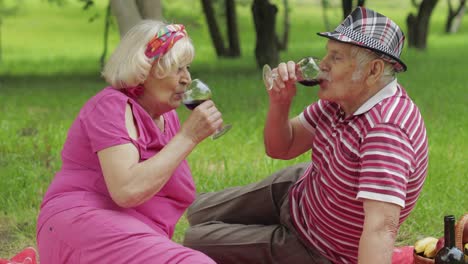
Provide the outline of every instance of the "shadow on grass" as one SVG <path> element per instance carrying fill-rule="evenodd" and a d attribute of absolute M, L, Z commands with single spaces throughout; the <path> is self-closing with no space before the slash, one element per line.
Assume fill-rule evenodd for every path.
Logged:
<path fill-rule="evenodd" d="M 52 89 L 59 89 L 64 88 L 53 84 L 63 84 L 66 86 L 71 86 L 66 83 L 75 84 L 73 85 L 79 84 L 92 83 L 101 84 L 100 88 L 108 85 L 102 76 L 98 73 L 61 74 L 61 73 L 48 75 L 38 74 L 12 75 L 0 75 L 0 95 L 3 89 L 7 89 L 12 86 L 26 86 L 33 89 L 36 87 L 48 87 Z M 229 69 L 219 70 L 207 68 L 209 69 L 199 69 L 190 71 L 193 78 L 224 80 L 246 78 L 244 79 L 259 77 L 261 73 L 254 71 L 254 72 L 247 70 L 242 71 Z M 216 77 L 211 77 L 212 75 L 216 75 Z"/>
<path fill-rule="evenodd" d="M 34 83 L 29 83 L 32 87 L 53 82 L 61 82 L 65 81 L 74 82 L 80 82 L 85 80 L 97 82 L 102 81 L 104 82 L 104 79 L 100 75 L 100 73 L 91 72 L 89 73 L 79 73 L 75 74 L 67 73 L 40 74 L 31 73 L 18 75 L 14 74 L 10 74 L 0 75 L 0 83 L 20 83 L 26 81 L 34 80 Z"/>

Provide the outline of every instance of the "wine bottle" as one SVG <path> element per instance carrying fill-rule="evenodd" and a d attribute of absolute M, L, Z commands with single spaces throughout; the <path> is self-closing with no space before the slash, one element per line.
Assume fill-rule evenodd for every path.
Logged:
<path fill-rule="evenodd" d="M 465 264 L 464 259 L 463 253 L 460 249 L 456 247 L 455 242 L 455 218 L 452 214 L 444 217 L 444 246 L 438 252 L 435 257 L 435 264 Z"/>

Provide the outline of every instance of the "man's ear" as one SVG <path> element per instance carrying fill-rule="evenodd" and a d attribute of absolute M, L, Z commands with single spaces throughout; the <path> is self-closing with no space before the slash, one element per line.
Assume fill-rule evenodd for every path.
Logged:
<path fill-rule="evenodd" d="M 368 76 L 366 81 L 369 86 L 375 85 L 375 84 L 379 82 L 381 77 L 384 73 L 384 69 L 385 65 L 384 61 L 381 59 L 375 59 L 368 63 Z"/>

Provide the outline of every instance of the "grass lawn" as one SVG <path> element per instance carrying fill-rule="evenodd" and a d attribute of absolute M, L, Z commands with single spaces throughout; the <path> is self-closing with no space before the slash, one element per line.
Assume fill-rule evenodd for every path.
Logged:
<path fill-rule="evenodd" d="M 80 108 L 87 99 L 106 85 L 99 75 L 100 69 L 98 62 L 102 50 L 103 12 L 105 1 L 98 1 L 98 5 L 89 12 L 84 12 L 75 0 L 62 7 L 52 6 L 43 1 L 26 1 L 15 15 L 4 19 L 2 27 L 2 60 L 0 69 L 0 257 L 9 257 L 25 246 L 35 245 L 35 225 L 40 202 L 54 174 L 61 166 L 60 151 L 70 125 Z M 425 120 L 429 136 L 430 158 L 428 177 L 416 208 L 400 229 L 398 245 L 412 244 L 422 236 L 443 236 L 443 215 L 454 214 L 457 218 L 468 212 L 467 133 L 468 124 L 467 61 L 468 21 L 464 19 L 460 32 L 454 35 L 445 35 L 443 31 L 447 10 L 444 1 L 437 6 L 432 18 L 427 51 L 421 51 L 405 48 L 403 58 L 410 69 L 397 77 L 419 107 Z M 260 70 L 256 69 L 253 51 L 255 38 L 249 6 L 238 7 L 243 57 L 238 59 L 216 59 L 198 1 L 163 1 L 168 20 L 186 24 L 196 48 L 197 55 L 192 65 L 192 77 L 204 79 L 213 89 L 214 99 L 223 113 L 225 121 L 233 125 L 233 129 L 217 141 L 205 140 L 188 158 L 199 191 L 212 191 L 231 186 L 247 184 L 261 179 L 283 167 L 309 159 L 310 152 L 290 161 L 272 160 L 264 154 L 262 132 L 267 106 L 267 97 L 262 84 Z M 323 56 L 325 40 L 316 36 L 315 32 L 324 30 L 322 12 L 316 1 L 297 1 L 291 3 L 291 30 L 288 50 L 281 53 L 282 60 L 297 59 L 306 55 Z M 406 30 L 405 19 L 411 9 L 409 0 L 369 2 L 368 6 L 390 16 Z M 314 88 L 299 88 L 291 112 L 294 116 L 317 98 Z M 177 227 L 174 240 L 180 241 L 187 224 L 184 217 Z M 341 10 L 330 10 L 328 14 L 333 26 L 340 21 Z M 113 26 L 109 49 L 113 49 L 119 37 Z M 182 121 L 187 117 L 188 111 L 182 107 L 178 111 Z M 95 22 L 89 24 L 87 19 L 95 13 L 101 14 Z"/>

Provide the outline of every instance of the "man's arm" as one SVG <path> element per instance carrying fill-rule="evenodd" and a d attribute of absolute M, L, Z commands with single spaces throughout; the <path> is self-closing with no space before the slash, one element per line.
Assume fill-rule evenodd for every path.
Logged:
<path fill-rule="evenodd" d="M 364 207 L 365 217 L 363 232 L 360 239 L 358 261 L 359 264 L 373 264 L 377 263 L 384 264 L 390 264 L 392 261 L 392 257 L 395 239 L 398 232 L 400 211 L 401 211 L 401 207 L 395 204 L 365 199 L 363 203 Z"/>
<path fill-rule="evenodd" d="M 282 159 L 291 159 L 296 157 L 311 149 L 313 143 L 314 133 L 306 129 L 301 123 L 298 116 L 289 120 L 282 117 L 275 117 L 275 110 L 270 110 L 268 114 L 264 132 L 264 144 L 267 155 L 273 158 Z"/>
<path fill-rule="evenodd" d="M 273 158 L 282 159 L 291 159 L 311 149 L 315 133 L 308 130 L 302 125 L 298 117 L 289 119 L 289 111 L 293 98 L 296 94 L 296 82 L 295 70 L 296 64 L 291 60 L 286 63 L 281 63 L 272 71 L 278 75 L 273 84 L 272 89 L 268 90 L 269 100 L 269 105 L 264 132 L 264 144 L 267 155 Z"/>

